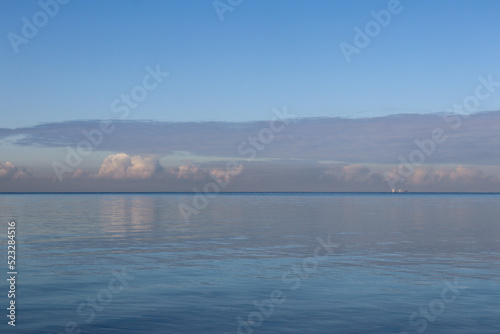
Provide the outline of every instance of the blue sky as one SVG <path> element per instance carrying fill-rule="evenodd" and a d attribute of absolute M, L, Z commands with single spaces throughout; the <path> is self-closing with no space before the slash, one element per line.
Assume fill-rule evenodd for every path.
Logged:
<path fill-rule="evenodd" d="M 36 1 L 2 1 L 3 10 L 0 14 L 0 30 L 4 36 L 0 45 L 0 61 L 3 67 L 0 94 L 3 127 L 16 127 L 68 120 L 113 118 L 109 105 L 116 98 L 136 85 L 144 77 L 145 67 L 159 65 L 170 77 L 130 115 L 129 119 L 148 119 L 166 121 L 233 121 L 264 120 L 269 117 L 269 109 L 285 104 L 299 116 L 355 117 L 414 112 L 442 112 L 474 87 L 477 76 L 500 72 L 500 40 L 498 16 L 500 5 L 497 1 L 401 1 L 402 12 L 392 16 L 391 22 L 348 65 L 339 47 L 340 42 L 353 43 L 355 26 L 362 28 L 373 19 L 369 12 L 387 9 L 387 1 L 246 1 L 224 14 L 224 21 L 220 20 L 211 1 L 71 1 L 59 10 L 28 44 L 21 44 L 16 55 L 6 35 L 10 32 L 21 34 L 23 16 L 30 18 L 41 8 Z M 500 96 L 484 101 L 483 110 L 500 109 Z"/>
<path fill-rule="evenodd" d="M 120 129 L 107 137 L 68 176 L 79 179 L 86 175 L 95 178 L 103 168 L 134 168 L 130 175 L 141 178 L 140 167 L 156 175 L 156 161 L 160 161 L 169 177 L 189 174 L 201 182 L 212 172 L 225 168 L 212 164 L 238 157 L 237 146 L 245 137 L 234 136 L 223 146 L 215 133 L 229 121 L 229 127 L 241 128 L 241 133 L 251 134 L 257 124 L 266 124 L 273 116 L 272 109 L 285 107 L 296 119 L 320 117 L 355 119 L 347 128 L 357 131 L 343 137 L 330 136 L 338 125 L 330 124 L 319 133 L 308 122 L 275 136 L 280 139 L 245 170 L 261 171 L 258 163 L 277 163 L 266 170 L 272 175 L 284 163 L 292 169 L 307 164 L 311 170 L 297 178 L 309 181 L 313 174 L 331 175 L 332 171 L 316 170 L 319 164 L 332 163 L 343 164 L 336 171 L 348 179 L 353 171 L 366 178 L 365 167 L 375 174 L 370 190 L 383 190 L 379 176 L 399 163 L 398 155 L 408 156 L 415 139 L 428 137 L 434 126 L 448 128 L 450 123 L 436 121 L 435 114 L 445 112 L 475 92 L 480 77 L 500 81 L 500 26 L 498 1 L 356 1 L 243 1 L 224 12 L 222 21 L 212 0 L 200 1 L 87 1 L 71 0 L 66 5 L 53 0 L 29 1 L 1 0 L 0 85 L 0 178 L 54 177 L 52 162 L 65 160 L 68 145 L 74 148 L 83 137 L 81 130 L 99 128 L 99 120 L 114 119 L 129 130 L 128 140 Z M 448 182 L 453 174 L 477 177 L 479 190 L 486 182 L 494 183 L 497 163 L 494 145 L 477 156 L 478 147 L 466 144 L 469 134 L 479 144 L 477 127 L 487 125 L 481 117 L 453 133 L 449 138 L 459 138 L 440 155 L 427 160 L 436 170 L 421 174 L 442 179 L 442 168 L 447 168 Z M 340 47 L 342 42 L 355 46 L 356 28 L 365 29 L 376 20 L 371 12 L 387 11 L 392 5 L 397 7 L 388 24 L 370 37 L 370 42 L 347 60 Z M 59 9 L 33 37 L 22 36 L 26 19 L 32 24 L 44 6 L 55 7 Z M 500 110 L 500 92 L 496 91 L 480 101 L 474 112 L 494 112 Z M 176 129 L 184 129 L 182 124 L 172 128 L 169 122 L 193 122 L 197 125 L 187 130 L 203 132 L 198 144 Z M 138 120 L 155 121 L 160 128 L 176 133 L 169 137 L 148 135 L 149 128 Z M 124 96 L 142 90 L 148 95 L 124 113 Z M 497 114 L 487 114 L 491 124 L 483 135 L 490 143 L 495 143 Z M 467 172 L 457 167 L 463 165 L 482 165 L 481 177 Z M 392 118 L 387 116 L 400 114 L 429 114 L 430 119 Z M 371 135 L 381 130 L 391 133 L 369 138 L 363 135 L 365 125 Z M 150 75 L 155 69 L 169 74 L 156 81 Z M 25 43 L 12 46 L 13 35 L 25 38 Z M 349 142 L 350 153 L 337 144 Z M 291 146 L 283 144 L 282 138 L 293 140 Z M 409 129 L 403 136 L 396 128 Z M 76 138 L 66 134 L 77 129 Z M 375 155 L 365 154 L 369 146 Z M 404 140 L 399 147 L 393 141 Z M 145 83 L 155 88 L 145 90 Z M 378 153 L 387 159 L 375 158 Z"/>

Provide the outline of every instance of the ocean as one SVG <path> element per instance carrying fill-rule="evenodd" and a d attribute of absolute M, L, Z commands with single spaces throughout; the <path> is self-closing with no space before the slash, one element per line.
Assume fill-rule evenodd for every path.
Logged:
<path fill-rule="evenodd" d="M 0 194 L 0 220 L 3 225 L 1 260 L 4 279 L 1 284 L 1 333 L 172 333 L 176 334 L 213 333 L 430 333 L 500 333 L 500 194 L 340 193 L 261 193 L 219 194 L 195 203 L 193 194 Z M 8 241 L 15 239 L 15 275 L 8 275 Z M 9 306 L 15 300 L 15 326 L 9 325 Z M 8 238 L 9 222 L 15 222 L 15 238 Z M 15 297 L 7 297 L 12 285 L 11 276 L 15 276 Z M 179 208 L 190 209 L 188 220 Z"/>

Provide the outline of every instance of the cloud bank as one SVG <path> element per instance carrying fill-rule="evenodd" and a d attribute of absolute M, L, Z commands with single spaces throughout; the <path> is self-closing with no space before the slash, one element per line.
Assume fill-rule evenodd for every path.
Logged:
<path fill-rule="evenodd" d="M 77 147 L 82 140 L 100 140 L 93 149 L 97 152 L 107 152 L 93 168 L 73 168 L 62 184 L 53 179 L 36 177 L 24 167 L 7 162 L 0 163 L 0 185 L 4 191 L 108 191 L 192 191 L 214 181 L 228 184 L 226 191 L 390 191 L 386 173 L 401 175 L 401 157 L 409 162 L 417 157 L 421 160 L 411 166 L 412 171 L 397 184 L 413 191 L 500 191 L 500 112 L 488 112 L 471 115 L 399 115 L 373 118 L 351 119 L 296 119 L 279 132 L 275 132 L 267 145 L 253 146 L 257 160 L 248 154 L 252 141 L 270 122 L 230 123 L 217 122 L 199 123 L 178 123 L 139 121 L 115 121 L 113 133 L 89 139 L 89 133 L 101 126 L 99 121 L 79 121 L 39 125 L 31 128 L 13 129 L 0 129 L 0 139 L 6 139 L 14 145 L 36 149 L 40 147 Z M 162 165 L 160 158 L 175 154 L 180 151 L 206 158 L 198 161 L 184 161 L 178 164 Z M 225 168 L 227 161 L 237 161 L 236 168 L 230 172 Z"/>
<path fill-rule="evenodd" d="M 368 163 L 391 164 L 398 163 L 397 155 L 407 153 L 416 148 L 415 140 L 422 140 L 430 137 L 434 129 L 441 129 L 448 140 L 437 148 L 437 152 L 426 163 L 452 164 L 500 165 L 500 111 L 474 114 L 470 116 L 426 114 L 410 114 L 358 119 L 335 118 L 315 119 L 296 119 L 279 133 L 275 134 L 271 145 L 259 153 L 259 158 L 280 159 L 297 159 L 339 161 L 351 163 Z M 131 155 L 165 155 L 180 151 L 189 152 L 196 155 L 224 157 L 249 157 L 242 153 L 248 147 L 239 145 L 267 126 L 268 122 L 228 123 L 220 122 L 190 123 L 177 123 L 142 121 L 114 121 L 115 130 L 109 135 L 104 135 L 102 142 L 93 150 L 119 152 L 124 152 Z M 9 129 L 0 129 L 0 139 L 16 136 L 15 145 L 28 146 L 61 147 L 76 147 L 79 142 L 88 138 L 83 134 L 99 128 L 100 121 L 75 121 L 71 122 L 45 124 L 29 128 Z"/>

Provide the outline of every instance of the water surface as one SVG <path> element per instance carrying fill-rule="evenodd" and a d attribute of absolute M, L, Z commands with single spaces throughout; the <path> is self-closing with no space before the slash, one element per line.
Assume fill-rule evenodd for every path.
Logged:
<path fill-rule="evenodd" d="M 18 235 L 17 320 L 15 329 L 8 325 L 3 309 L 1 333 L 86 333 L 351 333 L 500 333 L 500 194 L 289 194 L 221 194 L 210 200 L 206 207 L 186 223 L 179 211 L 179 204 L 192 205 L 193 195 L 186 194 L 0 194 L 0 218 L 7 231 L 7 221 L 16 220 Z M 2 305 L 7 305 L 7 283 L 2 279 Z M 6 236 L 2 241 L 2 263 L 6 263 Z M 322 242 L 332 246 L 321 248 Z"/>

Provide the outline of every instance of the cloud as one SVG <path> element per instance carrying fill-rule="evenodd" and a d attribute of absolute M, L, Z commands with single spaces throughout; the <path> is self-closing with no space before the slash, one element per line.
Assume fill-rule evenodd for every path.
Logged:
<path fill-rule="evenodd" d="M 182 180 L 198 181 L 203 180 L 207 182 L 214 180 L 218 180 L 222 184 L 227 184 L 231 180 L 233 176 L 239 175 L 243 169 L 243 165 L 241 164 L 230 170 L 217 168 L 202 168 L 195 164 L 191 162 L 176 168 L 169 169 L 167 176 L 173 176 L 177 179 Z"/>
<path fill-rule="evenodd" d="M 158 173 L 162 169 L 157 159 L 151 157 L 143 158 L 139 156 L 133 156 L 123 153 L 111 155 L 105 159 L 100 167 L 97 178 L 128 179 L 147 179 Z"/>
<path fill-rule="evenodd" d="M 105 152 L 104 159 L 85 169 L 72 170 L 68 180 L 68 189 L 115 189 L 126 191 L 141 189 L 157 191 L 189 191 L 215 180 L 225 183 L 231 180 L 226 191 L 391 191 L 383 175 L 392 168 L 393 173 L 398 174 L 398 165 L 404 161 L 418 160 L 411 173 L 396 185 L 414 191 L 500 191 L 500 111 L 474 114 L 466 117 L 455 115 L 446 118 L 437 114 L 415 115 L 399 115 L 371 118 L 349 119 L 344 118 L 296 119 L 274 135 L 272 141 L 265 145 L 252 146 L 261 130 L 269 126 L 269 122 L 228 123 L 221 122 L 181 123 L 134 121 L 115 121 L 112 135 L 104 135 L 102 140 L 94 136 L 94 160 Z M 88 140 L 89 131 L 99 128 L 99 121 L 73 121 L 19 129 L 0 129 L 0 139 L 7 138 L 10 145 L 32 146 L 34 150 L 44 147 L 60 147 L 62 152 L 67 145 L 76 149 L 82 140 Z M 0 165 L 0 179 L 15 190 L 15 186 L 7 180 L 24 178 L 30 174 L 27 170 L 7 162 Z M 231 173 L 226 170 L 225 163 L 231 160 L 239 161 L 242 165 Z M 443 141 L 430 143 L 435 129 L 441 129 Z M 193 160 L 180 162 L 173 168 L 162 167 L 157 158 L 162 157 L 162 164 L 173 166 L 176 161 L 188 157 Z M 23 189 L 29 189 L 39 179 L 31 177 Z M 248 152 L 254 148 L 256 159 L 252 160 Z M 47 189 L 65 190 L 66 182 L 57 189 L 51 186 Z M 15 184 L 19 189 L 21 180 Z M 177 152 L 185 152 L 183 157 Z"/>
<path fill-rule="evenodd" d="M 408 179 L 408 183 L 412 185 L 427 185 L 448 183 L 453 184 L 469 184 L 491 180 L 493 176 L 488 176 L 478 167 L 468 167 L 460 165 L 455 167 L 439 167 L 425 166 L 416 168 L 413 174 Z"/>
<path fill-rule="evenodd" d="M 31 176 L 31 172 L 26 169 L 27 168 L 22 167 L 18 167 L 11 163 L 12 162 L 6 161 L 8 162 L 0 162 L 0 179 L 12 179 L 14 180 L 23 178 L 27 178 Z"/>
<path fill-rule="evenodd" d="M 130 179 L 128 180 L 141 179 L 143 180 L 155 178 L 169 180 L 189 181 L 194 182 L 203 180 L 207 181 L 213 178 L 226 182 L 233 176 L 238 175 L 242 170 L 244 166 L 240 165 L 230 171 L 224 169 L 214 168 L 203 168 L 191 162 L 185 164 L 174 168 L 167 169 L 161 166 L 158 159 L 154 157 L 131 156 L 125 153 L 117 153 L 109 156 L 105 158 L 94 178 L 104 178 L 118 180 Z M 88 172 L 79 169 L 72 173 L 72 178 L 83 178 L 89 176 Z"/>
<path fill-rule="evenodd" d="M 71 173 L 70 178 L 75 179 L 87 178 L 87 177 L 91 176 L 91 173 L 89 171 L 81 169 L 77 169 Z"/>
<path fill-rule="evenodd" d="M 206 172 L 194 164 L 190 162 L 185 165 L 182 165 L 178 167 L 169 169 L 169 173 L 178 179 L 184 179 L 199 180 L 203 179 L 206 175 Z"/>
<path fill-rule="evenodd" d="M 381 172 L 377 170 L 378 171 L 373 171 L 368 167 L 364 165 L 360 164 L 353 164 L 349 165 L 335 165 L 328 168 L 324 170 L 323 174 L 338 181 L 345 183 L 380 183 L 382 179 Z"/>
<path fill-rule="evenodd" d="M 226 170 L 217 170 L 217 169 L 210 171 L 210 175 L 221 182 L 224 183 L 228 182 L 232 177 L 238 175 L 242 172 L 244 166 L 240 164 L 240 165 L 230 171 Z"/>
<path fill-rule="evenodd" d="M 399 164 L 398 155 L 402 155 L 406 158 L 409 153 L 419 148 L 415 142 L 431 138 L 433 129 L 442 129 L 447 141 L 435 146 L 435 152 L 426 158 L 426 163 L 436 164 L 491 165 L 500 165 L 500 153 L 498 143 L 500 139 L 500 111 L 473 114 L 466 117 L 456 115 L 445 117 L 439 114 L 408 114 L 369 118 L 348 119 L 344 118 L 295 119 L 278 133 L 274 133 L 273 141 L 262 150 L 256 148 L 257 158 L 276 159 L 299 159 L 315 161 L 334 161 L 356 164 L 376 163 L 381 164 Z M 113 121 L 115 129 L 111 135 L 104 135 L 104 139 L 93 149 L 98 151 L 124 152 L 130 155 L 166 155 L 181 151 L 208 157 L 228 157 L 244 159 L 248 157 L 239 153 L 240 144 L 252 137 L 256 137 L 261 130 L 269 126 L 269 121 L 237 123 L 214 122 L 184 123 L 142 121 Z M 99 128 L 100 121 L 74 121 L 72 122 L 44 124 L 30 128 L 10 129 L 0 129 L 0 138 L 10 137 L 17 145 L 55 147 L 76 147 L 80 141 L 89 140 L 84 134 Z M 245 150 L 252 146 L 241 146 Z"/>
<path fill-rule="evenodd" d="M 488 173 L 484 167 L 476 166 L 466 166 L 462 165 L 450 166 L 423 165 L 414 168 L 412 174 L 407 177 L 403 182 L 397 184 L 398 187 L 407 188 L 411 191 L 442 191 L 446 192 L 451 191 L 500 191 L 500 168 L 489 169 Z M 343 165 L 337 164 L 326 167 L 321 178 L 325 183 L 329 183 L 333 187 L 344 189 L 357 189 L 362 186 L 362 191 L 389 191 L 389 185 L 384 178 L 387 171 L 394 175 L 398 173 L 398 166 L 391 167 L 387 165 L 373 165 L 369 167 L 365 165 L 359 164 Z"/>
<path fill-rule="evenodd" d="M 49 178 L 34 177 L 26 178 L 24 173 L 18 173 L 16 182 L 11 182 L 16 170 L 12 164 L 0 163 L 0 175 L 4 175 L 7 169 L 11 178 L 0 178 L 3 191 L 159 191 L 190 192 L 196 189 L 203 189 L 206 184 L 214 182 L 225 185 L 223 191 L 259 192 L 301 191 L 326 192 L 361 191 L 389 192 L 390 188 L 384 178 L 385 172 L 390 170 L 397 171 L 397 167 L 390 165 L 299 163 L 243 162 L 231 172 L 227 170 L 225 164 L 218 165 L 214 163 L 200 164 L 188 162 L 174 168 L 165 168 L 158 164 L 158 160 L 150 156 L 133 156 L 123 153 L 107 156 L 98 169 L 81 169 L 76 171 L 61 184 Z M 450 192 L 456 191 L 485 192 L 498 192 L 500 188 L 500 168 L 488 166 L 447 165 L 449 166 L 418 166 L 399 188 L 406 188 L 411 192 L 427 191 Z M 25 170 L 17 166 L 17 172 Z"/>

